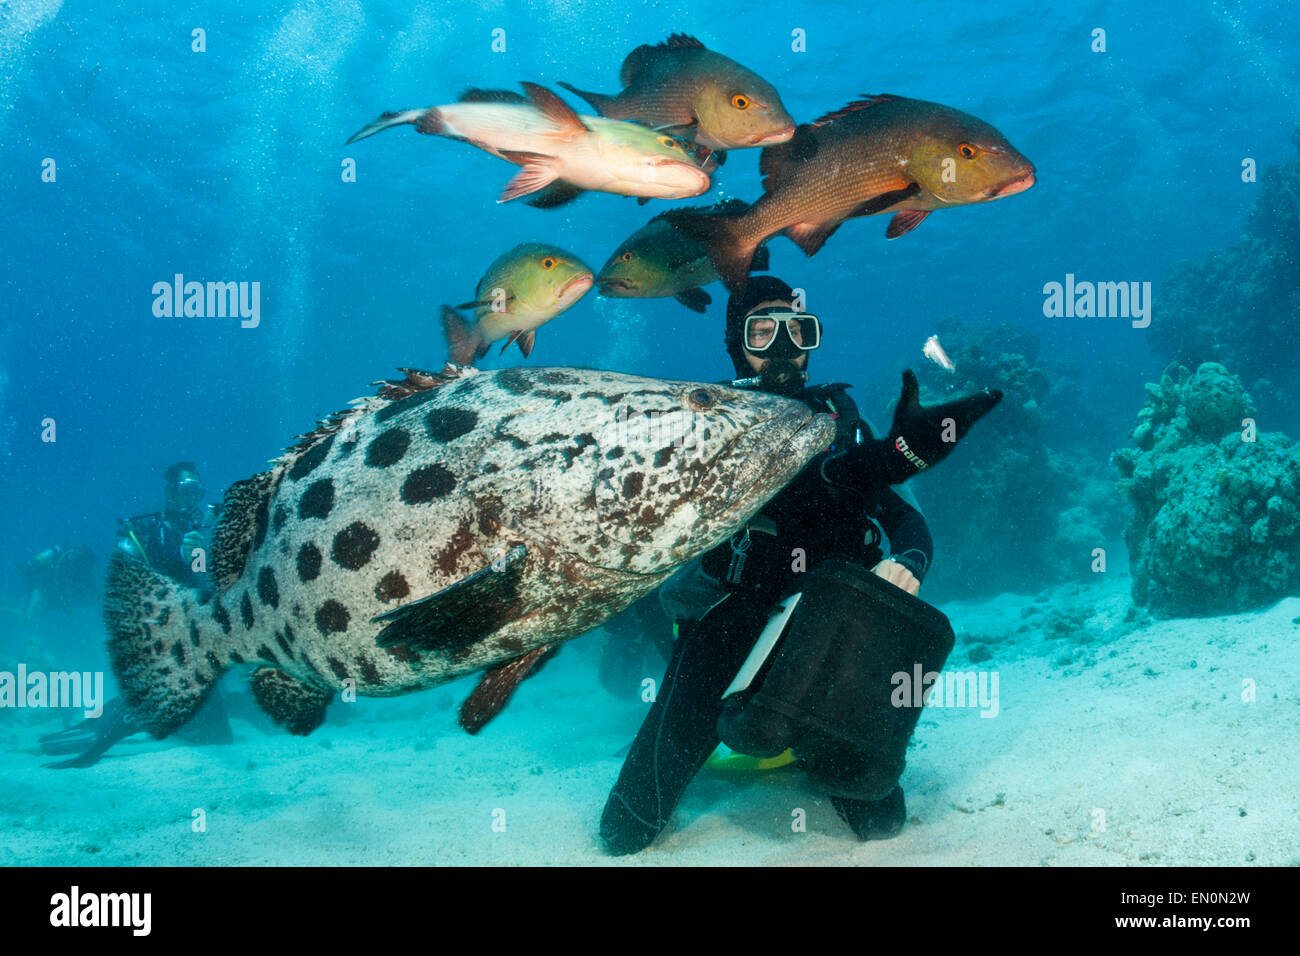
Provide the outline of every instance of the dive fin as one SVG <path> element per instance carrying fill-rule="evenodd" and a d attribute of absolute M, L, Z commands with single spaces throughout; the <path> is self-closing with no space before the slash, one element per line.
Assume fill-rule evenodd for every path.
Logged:
<path fill-rule="evenodd" d="M 327 707 L 333 696 L 333 691 L 310 685 L 276 668 L 258 667 L 250 677 L 251 690 L 259 706 L 277 724 L 287 729 L 292 735 L 305 736 L 315 729 L 324 721 Z"/>
<path fill-rule="evenodd" d="M 486 353 L 486 345 L 483 341 L 480 330 L 469 322 L 453 308 L 444 304 L 441 308 L 442 324 L 449 351 L 449 361 L 459 365 L 468 365 Z"/>
<path fill-rule="evenodd" d="M 708 293 L 699 288 L 682 291 L 673 297 L 687 308 L 695 312 L 703 314 L 712 300 Z"/>
<path fill-rule="evenodd" d="M 522 656 L 496 666 L 486 671 L 475 689 L 461 706 L 458 723 L 470 734 L 476 734 L 505 707 L 513 693 L 523 681 L 537 672 L 545 662 L 559 650 L 559 644 L 541 646 Z"/>
<path fill-rule="evenodd" d="M 931 211 L 907 210 L 898 213 L 892 218 L 886 231 L 886 238 L 891 239 L 899 237 L 913 230 L 928 217 Z"/>
<path fill-rule="evenodd" d="M 522 545 L 517 545 L 503 556 L 495 559 L 492 564 L 433 594 L 372 618 L 372 622 L 385 625 L 375 639 L 382 648 L 406 643 L 416 650 L 432 651 L 451 650 L 470 645 L 488 636 L 517 616 L 523 603 L 520 592 L 527 549 Z"/>

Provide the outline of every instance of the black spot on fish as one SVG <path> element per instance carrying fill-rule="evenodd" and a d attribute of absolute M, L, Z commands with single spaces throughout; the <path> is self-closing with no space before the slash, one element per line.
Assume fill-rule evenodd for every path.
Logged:
<path fill-rule="evenodd" d="M 494 463 L 489 463 L 482 467 L 482 474 L 493 474 L 498 472 L 501 470 L 500 466 Z"/>
<path fill-rule="evenodd" d="M 359 443 L 359 436 L 346 441 L 341 442 L 338 453 L 335 456 L 335 460 L 342 460 L 348 458 L 355 450 Z"/>
<path fill-rule="evenodd" d="M 567 434 L 559 432 L 554 432 L 544 435 L 540 441 L 544 444 L 550 444 L 562 441 L 569 437 Z"/>
<path fill-rule="evenodd" d="M 426 419 L 429 437 L 434 441 L 450 442 L 472 431 L 478 423 L 478 414 L 470 409 L 453 407 L 435 409 L 429 413 Z"/>
<path fill-rule="evenodd" d="M 621 457 L 624 453 L 624 448 L 620 445 L 613 448 L 606 452 L 605 457 L 608 460 L 615 460 Z"/>
<path fill-rule="evenodd" d="M 628 498 L 635 497 L 641 493 L 644 483 L 644 475 L 638 471 L 625 476 L 623 483 L 623 495 Z"/>
<path fill-rule="evenodd" d="M 322 555 L 318 548 L 311 542 L 307 542 L 300 548 L 297 558 L 297 567 L 300 580 L 305 583 L 313 580 L 319 575 L 322 561 Z"/>
<path fill-rule="evenodd" d="M 363 677 L 368 684 L 375 685 L 382 683 L 382 678 L 374 662 L 366 657 L 362 656 L 357 660 Z"/>
<path fill-rule="evenodd" d="M 285 637 L 290 644 L 295 643 L 295 636 L 290 625 L 286 624 L 284 631 Z"/>
<path fill-rule="evenodd" d="M 598 399 L 607 404 L 614 404 L 625 398 L 628 393 L 613 393 L 607 394 L 597 391 L 585 391 L 580 393 L 579 397 L 585 399 Z"/>
<path fill-rule="evenodd" d="M 196 647 L 200 644 L 200 633 L 196 622 L 191 621 L 189 628 L 189 636 L 192 645 Z"/>
<path fill-rule="evenodd" d="M 230 634 L 232 630 L 230 616 L 218 600 L 214 605 L 213 616 L 226 635 Z"/>
<path fill-rule="evenodd" d="M 219 660 L 213 651 L 208 651 L 205 656 L 208 663 L 213 670 L 215 676 L 220 674 L 223 668 Z"/>
<path fill-rule="evenodd" d="M 256 653 L 260 659 L 267 660 L 279 664 L 279 660 L 274 651 L 264 644 L 258 648 Z"/>
<path fill-rule="evenodd" d="M 230 657 L 233 663 L 240 664 L 245 663 L 245 659 L 238 652 L 232 651 L 230 653 Z"/>
<path fill-rule="evenodd" d="M 334 599 L 329 599 L 318 608 L 315 614 L 315 621 L 318 629 L 323 636 L 332 633 L 346 632 L 348 628 L 350 617 L 349 613 L 343 605 Z"/>
<path fill-rule="evenodd" d="M 286 638 L 282 634 L 278 633 L 276 635 L 276 640 L 286 655 L 287 656 L 292 657 L 292 650 Z"/>
<path fill-rule="evenodd" d="M 417 469 L 408 476 L 401 489 L 402 500 L 410 505 L 426 503 L 445 496 L 455 488 L 457 483 L 455 478 L 449 470 L 440 464 L 435 463 Z"/>
<path fill-rule="evenodd" d="M 577 380 L 568 373 L 554 369 L 541 371 L 535 373 L 538 380 L 545 384 L 556 385 L 562 385 L 575 384 Z"/>
<path fill-rule="evenodd" d="M 156 622 L 158 626 L 164 626 L 169 622 L 171 614 L 171 608 L 165 604 L 160 610 L 156 617 Z"/>
<path fill-rule="evenodd" d="M 377 599 L 385 603 L 403 598 L 409 595 L 410 591 L 409 584 L 401 573 L 397 571 L 390 571 L 382 577 L 375 587 L 375 594 Z"/>
<path fill-rule="evenodd" d="M 277 533 L 281 532 L 287 520 L 288 516 L 287 510 L 283 504 L 278 504 L 274 513 L 272 524 L 273 529 Z"/>
<path fill-rule="evenodd" d="M 391 404 L 378 411 L 373 418 L 376 423 L 382 423 L 395 416 L 420 406 L 438 397 L 441 393 L 436 387 L 407 397 Z"/>
<path fill-rule="evenodd" d="M 184 666 L 186 662 L 186 654 L 182 643 L 179 641 L 172 645 L 172 653 L 178 665 Z"/>
<path fill-rule="evenodd" d="M 381 468 L 388 467 L 402 459 L 410 446 L 410 435 L 404 428 L 396 427 L 385 431 L 371 441 L 367 448 L 365 461 L 368 466 Z"/>
<path fill-rule="evenodd" d="M 374 530 L 358 520 L 342 530 L 334 538 L 331 555 L 334 561 L 341 566 L 355 571 L 365 566 L 368 562 L 379 543 L 379 536 Z"/>
<path fill-rule="evenodd" d="M 331 670 L 339 680 L 343 680 L 349 678 L 349 673 L 345 666 L 334 657 L 329 657 L 327 661 Z"/>
<path fill-rule="evenodd" d="M 502 637 L 498 643 L 500 648 L 516 653 L 523 653 L 525 649 L 521 640 L 516 637 Z"/>
<path fill-rule="evenodd" d="M 673 450 L 672 446 L 668 446 L 657 451 L 654 458 L 654 467 L 661 468 L 665 466 L 671 458 Z"/>
<path fill-rule="evenodd" d="M 315 482 L 306 490 L 300 499 L 298 513 L 300 518 L 326 518 L 332 509 L 334 502 L 334 487 L 332 479 L 323 479 Z"/>
<path fill-rule="evenodd" d="M 254 622 L 254 614 L 251 599 L 248 592 L 245 590 L 240 607 L 242 620 L 246 629 L 252 629 Z"/>
<path fill-rule="evenodd" d="M 278 584 L 273 571 L 270 566 L 264 566 L 259 573 L 257 585 L 259 597 L 263 604 L 273 608 L 278 608 L 279 600 Z"/>
<path fill-rule="evenodd" d="M 303 454 L 288 472 L 288 478 L 297 481 L 307 476 L 323 462 L 328 454 L 334 440 L 334 436 L 330 435 Z"/>
<path fill-rule="evenodd" d="M 526 395 L 532 390 L 533 384 L 531 376 L 524 370 L 519 368 L 511 368 L 503 371 L 498 375 L 496 381 L 505 389 L 515 395 Z"/>
<path fill-rule="evenodd" d="M 196 668 L 194 672 L 194 678 L 196 682 L 200 687 L 205 686 L 212 682 L 213 677 Z"/>
<path fill-rule="evenodd" d="M 535 390 L 534 394 L 539 397 L 554 399 L 559 402 L 566 402 L 572 399 L 572 393 L 558 389 L 539 389 Z"/>
<path fill-rule="evenodd" d="M 579 457 L 586 448 L 597 444 L 596 440 L 590 433 L 584 433 L 577 436 L 575 440 L 575 445 L 562 449 L 561 452 L 566 462 L 566 466 L 571 466 L 576 458 Z"/>

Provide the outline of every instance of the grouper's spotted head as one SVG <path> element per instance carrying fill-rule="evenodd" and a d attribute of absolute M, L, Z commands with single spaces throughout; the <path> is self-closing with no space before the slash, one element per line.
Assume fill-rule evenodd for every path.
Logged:
<path fill-rule="evenodd" d="M 661 573 L 695 557 L 734 531 L 790 480 L 833 437 L 834 423 L 799 403 L 774 396 L 706 384 L 671 382 L 586 369 L 513 369 L 480 375 L 480 386 L 504 390 L 511 411 L 495 426 L 497 439 L 483 460 L 484 471 L 504 477 L 505 471 L 532 479 L 500 502 L 503 524 L 524 539 L 534 538 L 570 555 L 575 563 L 645 574 Z"/>

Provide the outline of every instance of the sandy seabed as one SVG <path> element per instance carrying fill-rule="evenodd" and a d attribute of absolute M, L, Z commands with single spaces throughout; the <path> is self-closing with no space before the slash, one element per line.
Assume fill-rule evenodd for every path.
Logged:
<path fill-rule="evenodd" d="M 896 839 L 861 845 L 796 769 L 741 774 L 705 769 L 690 786 L 669 828 L 648 851 L 616 861 L 602 853 L 596 836 L 601 807 L 647 705 L 611 699 L 596 680 L 594 639 L 575 642 L 518 693 L 504 714 L 475 738 L 454 727 L 454 707 L 473 685 L 465 682 L 402 698 L 333 705 L 328 723 L 306 739 L 265 733 L 260 724 L 234 717 L 235 744 L 203 748 L 133 736 L 92 769 L 46 770 L 35 737 L 62 724 L 55 714 L 0 712 L 0 765 L 7 797 L 0 806 L 0 865 L 309 865 L 510 864 L 681 865 L 1300 865 L 1300 598 L 1288 599 L 1259 613 L 1116 627 L 1127 582 L 1112 585 L 944 606 L 960 637 L 947 668 L 998 672 L 998 716 L 982 717 L 979 707 L 925 709 L 903 775 L 910 822 Z M 1054 608 L 1075 608 L 1069 629 Z M 206 830 L 195 832 L 195 811 L 201 809 Z"/>

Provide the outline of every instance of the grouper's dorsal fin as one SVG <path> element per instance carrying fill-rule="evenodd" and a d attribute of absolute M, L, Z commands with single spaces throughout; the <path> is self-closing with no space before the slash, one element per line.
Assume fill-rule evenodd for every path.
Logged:
<path fill-rule="evenodd" d="M 635 48 L 625 59 L 621 67 L 619 77 L 624 88 L 632 86 L 640 74 L 648 68 L 657 58 L 678 50 L 695 49 L 701 50 L 706 49 L 703 43 L 693 36 L 674 32 L 665 42 L 658 44 L 644 44 Z"/>
<path fill-rule="evenodd" d="M 814 128 L 822 126 L 844 116 L 887 102 L 901 98 L 891 94 L 860 94 L 861 98 L 851 102 L 840 108 L 821 117 L 811 124 Z"/>
<path fill-rule="evenodd" d="M 381 398 L 395 401 L 459 379 L 476 371 L 471 368 L 450 363 L 446 363 L 442 371 L 436 373 L 412 368 L 398 367 L 405 376 L 403 380 L 386 380 L 371 383 L 378 387 L 377 395 Z"/>
<path fill-rule="evenodd" d="M 212 546 L 212 574 L 216 588 L 221 591 L 232 585 L 243 573 L 249 554 L 257 548 L 265 537 L 269 515 L 269 505 L 278 476 L 275 471 L 260 473 L 231 485 L 225 492 L 222 515 L 213 535 Z"/>
<path fill-rule="evenodd" d="M 541 646 L 522 656 L 505 662 L 487 670 L 472 693 L 461 705 L 458 723 L 470 734 L 475 734 L 504 709 L 513 693 L 524 680 L 538 672 L 544 663 L 559 651 L 559 643 Z"/>
<path fill-rule="evenodd" d="M 524 545 L 517 545 L 505 554 L 497 557 L 492 564 L 432 594 L 372 618 L 371 622 L 385 625 L 375 639 L 382 648 L 405 645 L 420 651 L 450 651 L 471 645 L 487 637 L 521 614 L 524 600 L 521 590 L 526 552 Z"/>

